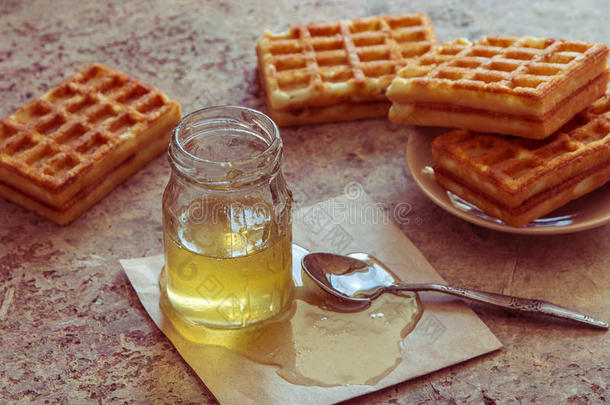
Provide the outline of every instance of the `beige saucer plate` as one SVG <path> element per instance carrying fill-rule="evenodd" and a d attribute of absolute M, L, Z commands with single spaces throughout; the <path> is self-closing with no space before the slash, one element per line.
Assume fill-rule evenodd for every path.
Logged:
<path fill-rule="evenodd" d="M 432 167 L 433 161 L 430 149 L 430 145 L 433 138 L 448 130 L 427 129 L 415 128 L 410 134 L 406 151 L 406 158 L 408 167 L 413 178 L 420 189 L 436 204 L 450 213 L 469 222 L 480 226 L 499 231 L 518 234 L 558 234 L 582 231 L 603 225 L 610 222 L 610 183 L 587 195 L 575 200 L 545 216 L 529 223 L 523 227 L 513 227 L 495 218 L 489 216 L 475 206 L 439 186 L 435 181 Z"/>

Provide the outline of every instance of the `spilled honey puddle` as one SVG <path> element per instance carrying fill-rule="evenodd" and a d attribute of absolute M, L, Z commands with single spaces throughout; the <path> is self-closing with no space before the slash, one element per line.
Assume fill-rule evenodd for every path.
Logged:
<path fill-rule="evenodd" d="M 421 315 L 421 306 L 415 293 L 405 293 L 400 296 L 384 294 L 368 306 L 346 304 L 325 293 L 301 272 L 300 260 L 307 252 L 293 245 L 293 276 L 295 284 L 295 298 L 290 308 L 277 318 L 243 329 L 216 329 L 208 328 L 186 321 L 174 311 L 165 294 L 163 286 L 165 269 L 160 278 L 162 295 L 160 304 L 164 312 L 173 325 L 184 338 L 198 344 L 222 346 L 260 364 L 278 367 L 277 374 L 290 383 L 309 386 L 374 385 L 393 370 L 402 360 L 401 343 L 409 332 L 414 328 Z"/>

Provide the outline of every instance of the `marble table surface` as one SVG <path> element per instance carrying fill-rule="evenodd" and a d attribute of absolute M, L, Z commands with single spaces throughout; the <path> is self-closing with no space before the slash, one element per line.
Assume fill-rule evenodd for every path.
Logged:
<path fill-rule="evenodd" d="M 185 113 L 212 104 L 238 104 L 266 110 L 257 76 L 254 43 L 264 28 L 283 31 L 292 23 L 407 12 L 428 12 L 441 42 L 462 36 L 474 40 L 487 33 L 563 37 L 610 43 L 610 1 L 537 1 L 433 0 L 377 1 L 150 0 L 146 1 L 2 0 L 0 4 L 0 115 L 8 115 L 25 102 L 91 61 L 101 61 L 155 85 L 180 102 Z M 146 315 L 117 260 L 161 253 L 161 195 L 170 171 L 165 157 L 157 158 L 69 226 L 61 227 L 0 199 L 0 403 L 216 403 L 212 395 Z M 400 204 L 399 226 L 448 282 L 497 292 L 546 299 L 610 320 L 610 225 L 574 234 L 551 236 L 523 236 L 500 233 L 466 223 L 435 206 L 416 187 L 404 161 L 404 148 L 411 129 L 383 119 L 281 129 L 285 145 L 284 172 L 297 197 L 297 205 L 306 205 L 343 193 L 347 183 L 356 183 L 390 213 Z M 356 404 L 506 403 L 591 404 L 610 401 L 610 334 L 473 305 L 474 310 L 506 347 L 499 351 L 348 402 Z"/>

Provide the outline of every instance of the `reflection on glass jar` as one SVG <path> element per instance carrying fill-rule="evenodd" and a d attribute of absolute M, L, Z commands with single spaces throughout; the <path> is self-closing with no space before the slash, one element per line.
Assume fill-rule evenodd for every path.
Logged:
<path fill-rule="evenodd" d="M 164 285 L 170 303 L 178 313 L 190 321 L 215 327 L 243 327 L 275 316 L 285 308 L 292 297 L 291 258 L 291 197 L 281 171 L 282 144 L 278 129 L 271 119 L 259 112 L 241 107 L 212 107 L 197 111 L 185 117 L 174 130 L 169 151 L 172 173 L 163 197 L 163 213 L 165 258 Z"/>

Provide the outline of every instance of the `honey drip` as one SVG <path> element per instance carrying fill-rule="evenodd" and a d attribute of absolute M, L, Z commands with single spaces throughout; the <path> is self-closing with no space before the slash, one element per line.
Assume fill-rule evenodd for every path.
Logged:
<path fill-rule="evenodd" d="M 400 296 L 389 294 L 382 295 L 368 306 L 364 304 L 348 304 L 338 300 L 324 292 L 301 272 L 300 262 L 305 252 L 295 246 L 293 253 L 294 300 L 289 309 L 274 319 L 242 329 L 221 329 L 209 328 L 186 321 L 175 313 L 165 294 L 166 273 L 164 268 L 160 280 L 162 294 L 161 306 L 168 319 L 183 337 L 197 344 L 220 346 L 237 353 L 257 363 L 279 367 L 276 373 L 290 383 L 309 386 L 374 385 L 398 366 L 402 359 L 401 343 L 409 332 L 414 328 L 421 315 L 421 305 L 415 293 L 405 293 Z"/>

